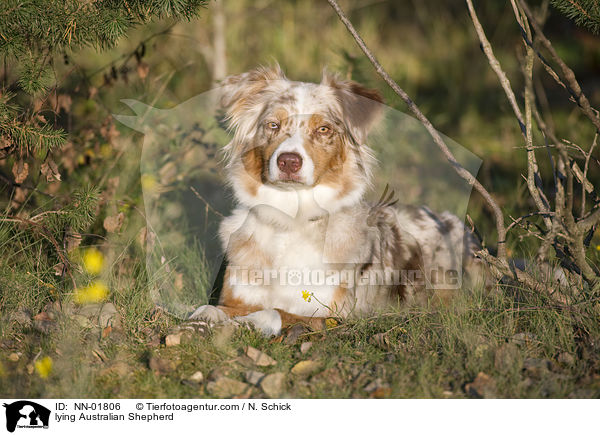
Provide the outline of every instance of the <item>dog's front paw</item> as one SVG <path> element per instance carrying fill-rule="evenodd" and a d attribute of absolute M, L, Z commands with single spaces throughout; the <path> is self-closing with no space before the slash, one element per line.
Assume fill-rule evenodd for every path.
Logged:
<path fill-rule="evenodd" d="M 233 320 L 243 324 L 250 324 L 267 336 L 279 335 L 281 333 L 282 325 L 282 321 L 280 313 L 278 311 L 271 309 L 258 311 L 244 316 L 235 317 Z"/>
<path fill-rule="evenodd" d="M 212 305 L 203 305 L 196 309 L 188 318 L 188 320 L 203 320 L 213 325 L 218 323 L 225 322 L 228 318 L 226 313 L 220 309 Z"/>

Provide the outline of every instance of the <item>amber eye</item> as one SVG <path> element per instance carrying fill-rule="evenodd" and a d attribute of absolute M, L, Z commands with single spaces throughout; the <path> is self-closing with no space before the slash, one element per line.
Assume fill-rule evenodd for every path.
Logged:
<path fill-rule="evenodd" d="M 319 128 L 318 126 L 317 132 L 321 134 L 326 134 L 330 132 L 332 130 L 327 126 L 320 126 Z"/>
<path fill-rule="evenodd" d="M 280 126 L 277 122 L 270 121 L 272 122 L 267 122 L 266 127 L 271 130 L 277 130 L 281 127 Z"/>

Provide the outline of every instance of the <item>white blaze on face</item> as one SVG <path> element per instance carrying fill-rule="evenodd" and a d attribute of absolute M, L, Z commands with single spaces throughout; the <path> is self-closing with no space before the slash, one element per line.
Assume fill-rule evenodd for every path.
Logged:
<path fill-rule="evenodd" d="M 309 186 L 314 183 L 314 163 L 308 154 L 304 146 L 304 134 L 301 130 L 299 121 L 295 120 L 292 127 L 293 131 L 291 132 L 292 136 L 283 141 L 274 152 L 270 158 L 269 165 L 269 181 L 274 182 L 287 179 L 287 175 L 278 168 L 278 158 L 284 153 L 296 153 L 302 158 L 302 165 L 299 171 L 294 174 L 298 181 Z"/>
<path fill-rule="evenodd" d="M 295 102 L 289 117 L 290 124 L 285 132 L 289 137 L 281 143 L 270 158 L 269 163 L 269 181 L 274 182 L 290 179 L 278 168 L 278 158 L 284 153 L 296 153 L 302 157 L 302 165 L 299 171 L 293 175 L 294 180 L 311 187 L 315 182 L 314 175 L 315 166 L 313 160 L 305 148 L 304 144 L 307 139 L 309 120 L 313 114 L 326 111 L 328 102 L 335 101 L 335 97 L 331 93 L 330 88 L 308 83 L 295 83 L 291 89 Z"/>

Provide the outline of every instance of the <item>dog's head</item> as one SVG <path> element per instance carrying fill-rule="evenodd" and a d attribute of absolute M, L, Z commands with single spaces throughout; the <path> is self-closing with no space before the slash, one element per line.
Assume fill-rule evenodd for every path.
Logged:
<path fill-rule="evenodd" d="M 277 65 L 272 68 L 261 68 L 225 79 L 222 90 L 221 103 L 226 112 L 229 127 L 235 134 L 227 148 L 228 176 L 238 201 L 249 207 L 265 203 L 285 211 L 291 198 L 300 194 L 311 195 L 322 208 L 330 212 L 358 202 L 370 180 L 370 171 L 374 160 L 365 142 L 368 133 L 379 113 L 382 100 L 377 91 L 368 89 L 353 81 L 342 80 L 325 72 L 320 84 L 289 81 Z"/>

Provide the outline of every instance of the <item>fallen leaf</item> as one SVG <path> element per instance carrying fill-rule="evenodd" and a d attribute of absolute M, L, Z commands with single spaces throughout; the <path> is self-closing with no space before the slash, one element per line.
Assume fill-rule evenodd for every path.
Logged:
<path fill-rule="evenodd" d="M 110 233 L 118 232 L 122 226 L 125 216 L 123 212 L 119 212 L 116 216 L 109 216 L 104 219 L 103 226 L 106 231 Z"/>
<path fill-rule="evenodd" d="M 40 170 L 42 174 L 46 177 L 46 182 L 61 181 L 61 176 L 59 172 L 56 163 L 52 159 L 48 159 L 47 161 L 43 163 Z"/>
<path fill-rule="evenodd" d="M 309 376 L 313 374 L 319 370 L 323 366 L 319 362 L 312 360 L 304 360 L 306 361 L 301 361 L 296 364 L 291 370 L 291 374 L 298 376 Z"/>
<path fill-rule="evenodd" d="M 15 179 L 15 183 L 20 184 L 24 182 L 28 175 L 29 171 L 29 164 L 20 160 L 15 162 L 12 168 L 12 172 Z"/>

